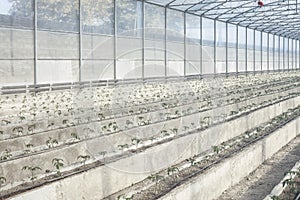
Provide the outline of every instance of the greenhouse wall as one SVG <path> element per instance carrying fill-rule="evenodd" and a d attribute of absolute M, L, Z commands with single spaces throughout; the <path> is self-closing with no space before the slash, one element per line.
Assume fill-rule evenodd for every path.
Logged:
<path fill-rule="evenodd" d="M 13 85 L 27 85 L 47 83 L 56 83 L 118 79 L 143 79 L 155 77 L 165 77 L 223 73 L 254 72 L 277 70 L 287 70 L 299 68 L 299 41 L 239 26 L 190 14 L 142 1 L 134 0 L 57 0 L 53 1 L 43 0 L 2 0 L 0 4 L 0 86 Z"/>

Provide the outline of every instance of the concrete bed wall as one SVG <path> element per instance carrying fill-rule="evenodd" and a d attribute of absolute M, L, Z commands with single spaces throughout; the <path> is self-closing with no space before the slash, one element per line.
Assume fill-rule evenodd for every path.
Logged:
<path fill-rule="evenodd" d="M 109 164 L 95 168 L 83 173 L 54 182 L 48 185 L 37 188 L 17 196 L 11 199 L 31 199 L 43 194 L 43 199 L 55 200 L 56 199 L 99 199 L 109 195 L 131 185 L 131 184 L 142 180 L 152 173 L 156 172 L 178 162 L 209 149 L 213 146 L 221 143 L 244 132 L 245 131 L 276 116 L 290 108 L 294 107 L 298 104 L 300 96 L 256 111 L 232 121 L 212 127 L 202 132 L 189 135 L 171 141 L 148 149 L 143 152 L 121 159 Z M 57 156 L 58 151 L 50 153 Z M 252 155 L 256 152 L 251 150 Z M 238 159 L 236 163 L 240 162 Z M 220 174 L 218 177 L 222 177 Z"/>
<path fill-rule="evenodd" d="M 120 151 L 117 145 L 122 144 L 130 144 L 133 137 L 143 138 L 147 138 L 157 134 L 160 130 L 165 129 L 187 125 L 193 122 L 197 123 L 198 119 L 205 116 L 212 116 L 216 113 L 224 112 L 224 108 L 217 111 L 207 111 L 207 113 L 199 113 L 183 118 L 175 119 L 168 122 L 164 122 L 152 125 L 150 130 L 149 126 L 141 127 L 89 140 L 56 149 L 51 149 L 44 152 L 8 161 L 1 163 L 2 167 L 0 172 L 6 176 L 10 182 L 15 182 L 27 177 L 28 175 L 20 170 L 24 166 L 38 166 L 45 170 L 52 170 L 53 168 L 51 161 L 54 158 L 63 158 L 65 166 L 73 164 L 77 162 L 77 156 L 82 155 L 99 155 L 100 152 L 105 151 L 109 153 Z M 293 108 L 298 104 L 294 103 L 299 101 L 300 97 L 296 97 L 264 108 L 263 108 L 231 121 L 214 126 L 199 133 L 188 135 L 170 142 L 170 145 L 178 145 L 185 147 L 191 148 L 191 152 L 179 160 L 182 160 L 211 148 L 211 146 L 218 144 L 238 135 L 280 114 L 288 109 Z M 9 146 L 13 150 L 19 150 L 26 143 L 45 145 L 45 141 L 50 137 L 59 139 L 60 140 L 69 138 L 71 131 L 66 134 L 66 130 L 60 130 L 58 131 L 52 131 L 37 135 L 29 136 L 16 140 L 9 140 L 7 144 L 4 142 L 0 143 L 3 148 Z M 153 167 L 151 171 L 157 171 L 173 163 L 163 161 L 167 163 L 162 166 Z M 76 129 L 80 132 L 85 132 L 83 128 Z M 179 149 L 178 152 L 182 152 L 186 149 Z M 237 106 L 234 104 L 228 107 Z M 255 120 L 260 117 L 260 121 Z M 138 171 L 142 173 L 144 169 Z M 82 139 L 84 136 L 79 134 Z M 76 131 L 73 127 L 71 130 Z M 183 141 L 178 143 L 175 141 Z M 35 173 L 43 173 L 41 171 Z M 195 140 L 198 136 L 200 138 Z M 228 111 L 232 109 L 231 107 Z"/>
<path fill-rule="evenodd" d="M 216 199 L 228 188 L 236 184 L 253 171 L 262 163 L 273 155 L 281 148 L 290 142 L 294 138 L 300 134 L 299 126 L 300 124 L 300 118 L 297 118 L 260 141 L 248 147 L 234 156 L 225 160 L 197 177 L 193 178 L 190 182 L 180 186 L 164 196 L 159 200 L 173 200 L 190 199 L 205 200 Z"/>
<path fill-rule="evenodd" d="M 57 120 L 46 120 L 40 123 L 36 123 L 36 131 L 42 131 L 42 132 L 5 140 L 0 140 L 0 152 L 3 152 L 9 145 L 10 151 L 20 151 L 24 149 L 24 145 L 30 143 L 36 146 L 44 145 L 50 136 L 59 140 L 59 142 L 63 142 L 71 138 L 71 133 L 77 133 L 81 139 L 94 136 L 91 133 L 87 133 L 86 128 L 92 128 L 95 132 L 95 136 L 99 136 L 102 132 L 101 127 L 110 123 L 116 121 L 118 126 L 123 130 L 127 120 L 133 121 L 138 117 L 129 115 L 123 117 L 85 124 L 74 127 L 66 127 L 66 125 L 61 125 L 65 127 L 53 130 L 43 131 L 41 130 L 47 130 L 47 125 L 51 122 L 58 124 Z M 175 127 L 179 129 L 185 126 L 191 126 L 191 122 L 199 126 L 200 117 L 210 116 L 213 118 L 222 113 L 229 115 L 230 111 L 238 111 L 239 108 L 253 103 L 257 104 L 275 97 L 284 96 L 291 92 L 298 92 L 300 88 L 294 88 L 294 89 L 273 94 L 265 95 L 261 97 L 256 97 L 248 100 L 233 104 L 227 105 L 202 112 L 181 117 L 181 118 L 148 125 L 149 126 L 142 126 L 128 130 L 122 131 L 122 135 L 134 136 L 143 138 L 146 137 L 150 137 L 159 134 L 160 130 L 167 129 Z M 159 114 L 168 112 L 173 114 L 176 110 L 181 111 L 186 110 L 191 107 L 193 110 L 198 108 L 203 103 L 192 103 L 194 104 L 181 106 L 175 108 L 147 113 L 138 115 L 147 119 L 151 118 L 156 120 L 159 119 Z M 18 134 L 13 132 L 13 128 L 16 126 L 9 126 L 4 129 L 6 132 L 10 132 L 14 135 Z M 123 143 L 130 143 L 131 138 L 129 136 Z M 72 117 L 62 117 L 60 122 L 64 119 L 72 120 Z M 27 128 L 31 123 L 23 126 L 26 133 Z M 120 143 L 115 143 L 115 147 L 123 141 L 119 140 Z"/>

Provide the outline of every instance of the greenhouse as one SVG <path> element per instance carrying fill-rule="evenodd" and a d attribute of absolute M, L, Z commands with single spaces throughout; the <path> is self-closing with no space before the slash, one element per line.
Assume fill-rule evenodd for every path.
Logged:
<path fill-rule="evenodd" d="M 156 200 L 300 200 L 300 1 L 296 0 L 0 0 L 0 199 L 19 200 Z"/>

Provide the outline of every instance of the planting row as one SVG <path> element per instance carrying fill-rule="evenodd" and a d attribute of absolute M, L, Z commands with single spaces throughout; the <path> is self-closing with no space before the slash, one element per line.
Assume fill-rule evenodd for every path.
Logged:
<path fill-rule="evenodd" d="M 109 199 L 125 200 L 141 199 L 139 200 L 148 199 L 156 199 L 162 196 L 181 184 L 198 175 L 211 167 L 215 164 L 220 162 L 235 153 L 266 136 L 295 118 L 299 117 L 300 113 L 300 107 L 298 107 L 291 109 L 272 119 L 266 123 L 263 123 L 252 129 L 247 131 L 243 134 L 233 138 L 219 145 L 213 146 L 212 149 L 201 154 L 189 158 L 182 162 L 163 170 L 158 173 L 152 174 L 146 179 L 134 185 L 106 198 Z M 297 180 L 287 179 L 283 184 L 288 184 L 295 188 L 295 184 Z M 293 171 L 292 174 L 299 174 Z"/>
<path fill-rule="evenodd" d="M 119 120 L 119 118 L 129 118 L 125 125 L 118 123 L 118 128 L 123 130 L 130 126 L 142 125 L 152 123 L 160 119 L 175 118 L 186 113 L 190 113 L 192 110 L 209 109 L 213 107 L 245 100 L 250 99 L 257 96 L 261 96 L 267 94 L 271 94 L 275 92 L 285 90 L 299 86 L 298 82 L 292 83 L 289 82 L 285 83 L 280 82 L 275 85 L 267 85 L 268 89 L 265 89 L 266 86 L 259 88 L 254 92 L 244 88 L 234 91 L 239 94 L 235 94 L 227 95 L 228 92 L 223 96 L 219 93 L 204 96 L 202 101 L 199 97 L 190 97 L 189 101 L 183 102 L 179 102 L 176 100 L 171 103 L 160 103 L 156 105 L 151 105 L 148 107 L 143 107 L 142 112 L 138 112 L 142 109 L 135 110 L 121 115 L 117 115 L 112 111 L 107 111 L 105 117 L 102 113 L 100 114 L 92 111 L 84 114 L 80 117 L 73 113 L 69 116 L 64 116 L 55 120 L 46 119 L 29 122 L 25 122 L 18 124 L 9 124 L 0 128 L 0 140 L 3 139 L 16 137 L 28 134 L 38 133 L 47 130 L 52 130 L 69 127 L 73 127 L 79 124 L 84 124 L 97 121 L 106 122 L 107 126 L 111 124 L 111 120 Z M 148 115 L 147 119 L 143 118 L 146 113 Z M 152 116 L 154 111 L 157 116 Z M 108 127 L 108 131 L 117 131 L 115 130 L 110 130 Z M 115 129 L 116 125 L 111 127 Z"/>
<path fill-rule="evenodd" d="M 194 109 L 186 108 L 188 109 L 182 108 L 180 113 L 177 109 L 169 109 L 167 113 L 150 113 L 137 116 L 138 123 L 132 123 L 128 117 L 99 122 L 92 123 L 74 127 L 70 127 L 56 130 L 42 132 L 38 134 L 31 134 L 0 141 L 0 152 L 4 153 L 3 157 L 9 157 L 4 155 L 10 154 L 9 158 L 13 158 L 20 155 L 27 155 L 30 153 L 35 153 L 53 147 L 67 145 L 78 142 L 83 142 L 90 139 L 118 133 L 133 136 L 140 132 L 143 133 L 142 137 L 153 137 L 159 135 L 162 131 L 168 128 L 174 132 L 183 132 L 189 129 L 222 122 L 229 118 L 271 103 L 296 96 L 299 92 L 300 88 L 295 88 L 286 91 L 282 90 L 279 92 L 272 94 L 257 96 L 234 104 L 229 102 L 223 105 L 219 104 L 219 106 L 208 109 L 200 107 Z M 173 126 L 177 123 L 181 120 L 180 126 Z M 172 115 L 169 113 L 175 113 Z"/>
<path fill-rule="evenodd" d="M 34 148 L 28 146 L 24 151 L 21 157 L 13 157 L 11 152 L 7 151 L 3 152 L 1 166 L 3 166 L 1 170 L 3 177 L 6 177 L 8 184 L 2 189 L 6 190 L 12 188 L 25 182 L 31 182 L 46 176 L 51 176 L 58 173 L 62 170 L 67 172 L 75 168 L 83 167 L 87 164 L 95 162 L 104 159 L 109 160 L 110 157 L 121 156 L 133 150 L 142 149 L 146 147 L 151 146 L 192 133 L 196 131 L 197 132 L 215 124 L 221 123 L 217 119 L 223 118 L 225 116 L 219 116 L 215 119 L 210 117 L 203 119 L 201 117 L 201 113 L 197 113 L 182 121 L 190 123 L 195 123 L 194 127 L 188 127 L 181 130 L 176 129 L 179 120 L 174 119 L 157 135 L 152 136 L 147 133 L 149 126 L 139 132 L 138 129 L 131 132 L 125 133 L 111 134 L 106 137 L 98 137 L 91 140 L 82 140 L 74 138 L 74 142 L 78 141 L 78 143 L 72 143 L 67 146 L 61 145 L 56 141 L 53 138 L 46 141 L 47 147 L 38 152 L 34 152 Z M 242 117 L 243 109 L 242 109 L 236 113 L 228 114 L 227 120 L 233 119 L 240 120 Z M 255 120 L 250 121 L 247 128 L 251 128 L 261 122 Z M 28 176 L 29 172 L 23 171 L 21 167 L 33 169 L 32 176 Z M 287 105 L 282 107 L 293 108 L 293 104 L 287 102 Z M 213 116 L 213 111 L 206 111 L 208 116 Z M 251 108 L 254 110 L 264 105 L 257 105 Z M 275 112 L 273 113 L 267 113 L 271 116 L 276 114 Z M 265 120 L 269 119 L 266 116 Z M 257 117 L 262 115 L 260 113 Z M 217 113 L 222 110 L 221 108 Z M 15 172 L 20 171 L 20 173 Z"/>
<path fill-rule="evenodd" d="M 241 87 L 250 87 L 259 85 L 265 83 L 286 79 L 292 82 L 294 78 L 299 78 L 291 74 L 268 75 L 269 76 L 263 75 L 257 76 L 252 79 L 244 78 L 245 80 L 232 77 L 228 78 L 222 78 L 214 79 L 209 81 L 205 80 L 197 81 L 193 80 L 184 82 L 159 83 L 153 84 L 135 85 L 104 88 L 85 88 L 81 90 L 71 90 L 55 92 L 48 92 L 34 94 L 32 93 L 24 96 L 22 102 L 14 102 L 16 98 L 22 98 L 17 95 L 13 97 L 9 96 L 5 96 L 6 98 L 1 101 L 1 120 L 2 125 L 18 122 L 28 121 L 28 122 L 46 119 L 68 116 L 72 114 L 80 115 L 87 112 L 91 111 L 98 114 L 98 117 L 106 117 L 106 111 L 111 109 L 118 114 L 118 110 L 144 104 L 148 104 L 152 102 L 159 102 L 177 99 L 179 102 L 191 99 L 193 95 L 200 97 L 212 91 L 226 90 L 232 88 L 232 92 Z M 127 113 L 132 109 L 127 109 Z M 12 112 L 16 112 L 13 116 Z M 106 89 L 110 92 L 105 92 Z M 12 100 L 6 100 L 12 98 Z"/>

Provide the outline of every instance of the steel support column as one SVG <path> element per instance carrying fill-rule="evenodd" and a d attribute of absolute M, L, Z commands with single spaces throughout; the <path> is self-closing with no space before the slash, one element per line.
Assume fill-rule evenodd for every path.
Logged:
<path fill-rule="evenodd" d="M 236 71 L 237 75 L 239 71 L 238 69 L 239 65 L 238 64 L 238 40 L 239 36 L 238 32 L 239 34 L 238 29 L 238 25 L 236 25 Z"/>
<path fill-rule="evenodd" d="M 280 56 L 280 49 L 281 51 L 280 45 L 281 47 L 280 42 L 280 36 L 278 36 L 278 69 L 280 72 L 280 59 L 281 61 Z"/>
<path fill-rule="evenodd" d="M 273 35 L 273 72 L 275 69 L 275 35 Z"/>
<path fill-rule="evenodd" d="M 263 38 L 262 40 L 263 35 L 261 31 L 260 34 L 261 32 L 260 36 L 261 34 L 260 41 L 260 48 L 261 46 L 260 51 L 260 60 L 261 64 L 260 62 L 261 66 L 261 74 L 263 70 Z"/>
<path fill-rule="evenodd" d="M 245 60 L 245 70 L 247 75 L 248 73 L 248 33 L 247 32 L 248 28 L 245 28 L 245 34 L 246 32 L 245 37 L 246 35 L 245 42 L 245 55 L 246 53 Z"/>
<path fill-rule="evenodd" d="M 187 65 L 186 64 L 187 60 L 186 57 L 187 59 L 186 46 L 187 45 L 186 42 L 187 42 L 186 37 L 186 12 L 184 12 L 184 76 L 186 76 L 186 69 Z"/>
<path fill-rule="evenodd" d="M 270 45 L 269 38 L 270 40 L 270 35 L 271 34 L 267 33 L 267 70 L 269 73 L 270 67 L 270 62 L 269 62 L 270 60 L 269 55 L 270 57 L 270 52 L 269 54 L 270 49 Z"/>
<path fill-rule="evenodd" d="M 225 30 L 226 34 L 225 32 L 226 36 L 226 42 L 225 43 L 226 47 L 224 48 L 226 48 L 225 52 L 226 51 L 225 57 L 226 61 L 225 64 L 226 62 L 226 74 L 228 74 L 228 23 L 226 23 L 225 25 L 226 29 Z"/>
<path fill-rule="evenodd" d="M 217 71 L 216 70 L 216 20 L 214 20 L 214 75 L 215 75 Z"/>
<path fill-rule="evenodd" d="M 286 59 L 287 54 L 286 56 L 287 52 L 285 51 L 286 45 L 288 47 L 288 43 L 286 44 L 286 40 L 283 36 L 283 71 L 287 70 L 286 69 L 286 66 L 285 65 L 288 60 L 288 56 Z"/>
<path fill-rule="evenodd" d="M 34 0 L 34 72 L 33 83 L 36 87 L 37 83 L 37 68 L 38 62 L 37 64 L 38 59 L 37 58 L 38 54 L 37 56 L 38 51 L 37 46 L 38 45 L 37 42 L 37 0 Z"/>
<path fill-rule="evenodd" d="M 256 65 L 255 67 L 256 63 L 256 56 L 255 54 L 256 52 L 255 53 L 256 47 L 255 34 L 256 36 L 255 31 L 254 29 L 253 32 L 253 71 L 255 75 L 256 70 L 255 69 Z"/>
<path fill-rule="evenodd" d="M 165 7 L 165 14 L 164 12 L 165 16 L 164 15 L 165 20 L 164 18 L 165 24 L 165 28 L 164 26 L 165 30 L 165 36 L 164 40 L 165 38 L 164 45 L 165 46 L 164 53 L 164 58 L 165 64 L 164 62 L 165 68 L 164 72 L 165 74 L 165 79 L 167 76 L 167 32 L 168 34 L 167 29 L 167 7 Z"/>
<path fill-rule="evenodd" d="M 203 38 L 203 34 L 202 31 L 203 33 L 202 26 L 202 17 L 200 17 L 200 75 L 203 75 L 203 41 L 202 36 Z"/>
<path fill-rule="evenodd" d="M 82 80 L 82 0 L 79 0 L 79 80 L 77 81 L 81 82 Z"/>
<path fill-rule="evenodd" d="M 115 81 L 117 78 L 117 4 L 116 2 L 117 0 L 112 1 L 114 2 L 114 67 L 113 65 L 114 69 L 114 70 L 113 74 L 114 72 L 113 76 Z"/>
<path fill-rule="evenodd" d="M 289 72 L 290 67 L 289 65 L 290 59 L 289 55 L 290 57 L 290 51 L 289 53 L 290 49 L 290 42 L 288 37 L 287 39 L 284 40 L 287 40 L 287 51 L 286 52 L 287 56 L 286 54 L 287 60 L 287 69 Z M 286 67 L 285 68 L 286 70 Z"/>
<path fill-rule="evenodd" d="M 273 35 L 273 72 L 275 69 L 275 35 Z"/>
<path fill-rule="evenodd" d="M 146 79 L 145 78 L 145 1 L 142 1 L 142 80 Z"/>

